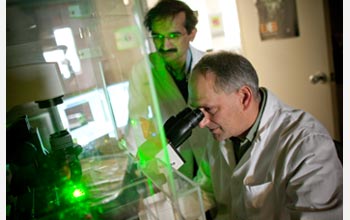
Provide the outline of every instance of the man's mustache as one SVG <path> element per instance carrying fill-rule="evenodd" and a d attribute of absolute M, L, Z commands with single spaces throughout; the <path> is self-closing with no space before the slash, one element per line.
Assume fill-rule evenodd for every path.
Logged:
<path fill-rule="evenodd" d="M 163 53 L 170 53 L 177 52 L 177 49 L 176 48 L 172 48 L 167 50 L 161 49 L 159 49 L 158 52 Z"/>

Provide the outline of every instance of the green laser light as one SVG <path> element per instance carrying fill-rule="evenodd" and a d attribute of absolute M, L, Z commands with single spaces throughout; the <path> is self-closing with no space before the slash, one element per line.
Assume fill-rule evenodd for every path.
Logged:
<path fill-rule="evenodd" d="M 83 190 L 79 189 L 75 189 L 73 193 L 73 196 L 76 198 L 80 197 L 85 195 L 85 192 Z"/>

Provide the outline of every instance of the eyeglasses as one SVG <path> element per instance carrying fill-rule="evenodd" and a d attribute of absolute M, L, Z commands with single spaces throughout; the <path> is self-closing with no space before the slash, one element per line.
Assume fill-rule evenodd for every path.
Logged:
<path fill-rule="evenodd" d="M 160 42 L 167 38 L 167 39 L 172 40 L 177 40 L 184 34 L 177 32 L 173 32 L 175 33 L 170 33 L 166 36 L 161 34 L 152 34 L 151 38 L 155 41 L 158 42 Z"/>

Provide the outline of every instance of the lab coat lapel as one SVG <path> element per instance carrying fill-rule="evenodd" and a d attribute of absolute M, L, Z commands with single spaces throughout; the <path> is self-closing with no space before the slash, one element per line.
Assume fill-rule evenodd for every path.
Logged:
<path fill-rule="evenodd" d="M 236 161 L 234 155 L 232 142 L 230 140 L 227 140 L 220 142 L 220 151 L 228 166 L 232 169 L 236 166 Z"/>

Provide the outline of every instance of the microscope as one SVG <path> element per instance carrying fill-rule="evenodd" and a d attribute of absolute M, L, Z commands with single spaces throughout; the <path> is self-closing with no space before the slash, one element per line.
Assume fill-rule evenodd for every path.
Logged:
<path fill-rule="evenodd" d="M 67 207 L 78 199 L 82 199 L 84 194 L 80 181 L 82 174 L 82 169 L 79 161 L 78 156 L 82 151 L 82 147 L 74 143 L 70 134 L 63 126 L 56 106 L 63 103 L 63 92 L 58 75 L 59 71 L 57 63 L 39 63 L 37 64 L 28 64 L 11 68 L 7 70 L 7 108 L 9 111 L 16 106 L 33 101 L 42 109 L 46 110 L 50 116 L 50 122 L 53 132 L 49 137 L 50 143 L 50 147 L 44 145 L 38 128 L 31 125 L 28 115 L 20 115 L 16 118 L 7 122 L 6 135 L 6 167 L 7 179 L 6 186 L 7 200 L 6 202 L 8 211 L 7 216 L 10 219 L 39 219 L 50 214 Z"/>

